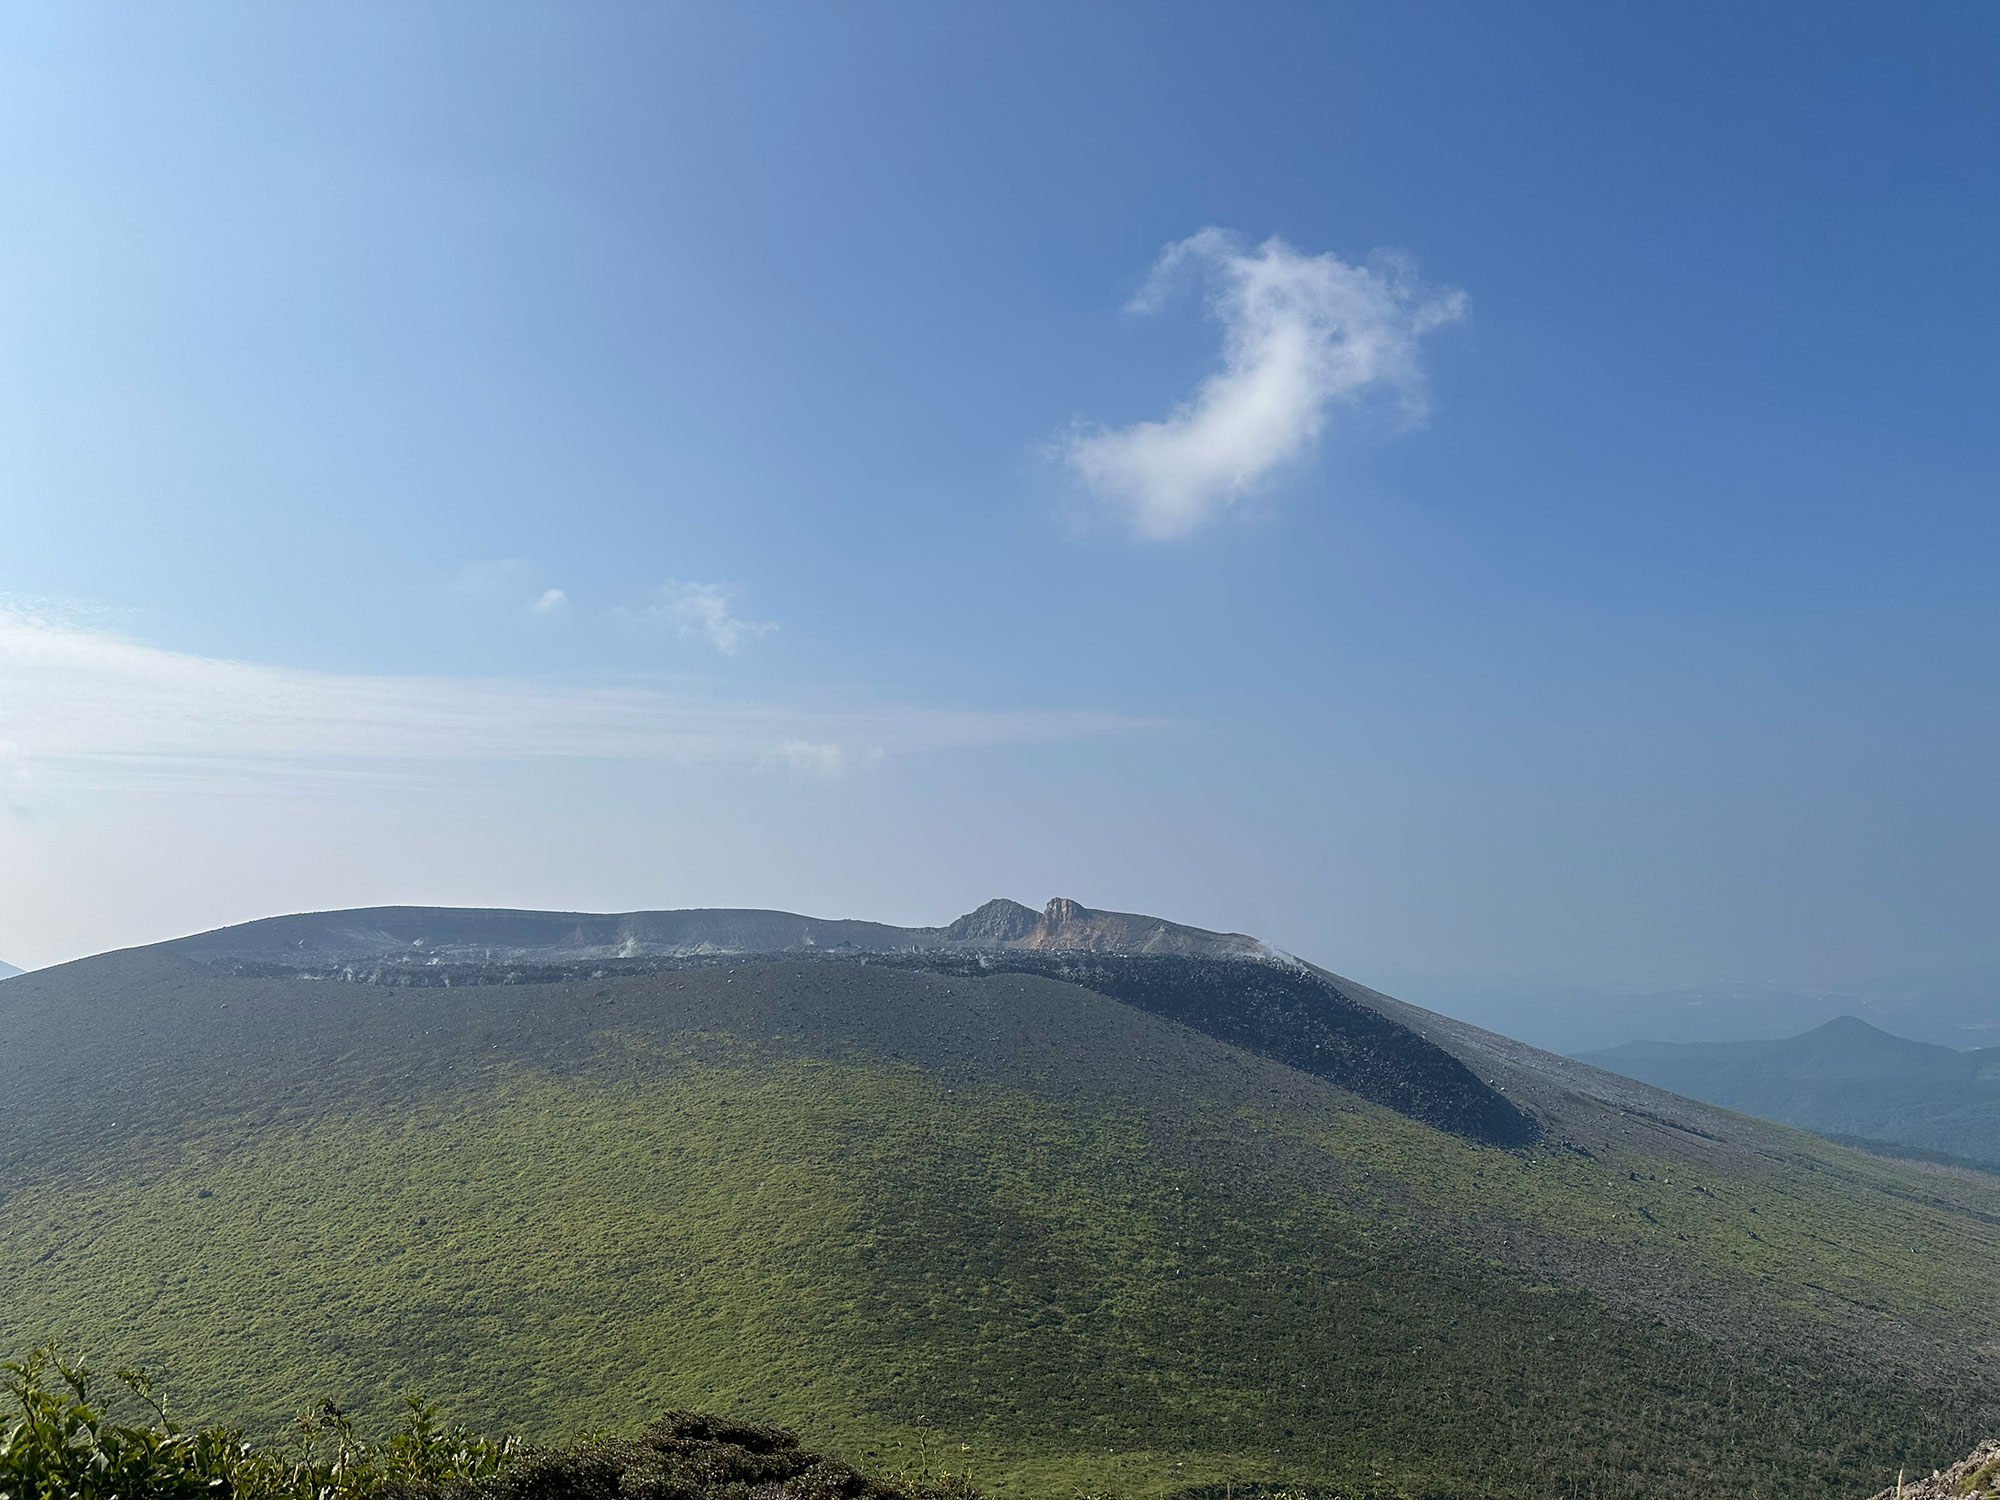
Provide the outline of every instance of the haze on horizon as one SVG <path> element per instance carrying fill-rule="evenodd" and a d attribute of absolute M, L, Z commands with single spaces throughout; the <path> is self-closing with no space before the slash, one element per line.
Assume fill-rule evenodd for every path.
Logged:
<path fill-rule="evenodd" d="M 1100 7 L 262 7 L 233 3 L 170 11 L 30 4 L 0 15 L 0 455 L 0 957 L 28 967 L 284 911 L 398 903 L 620 910 L 747 905 L 924 926 L 1003 894 L 1037 905 L 1050 894 L 1258 937 L 1418 1002 L 1506 987 L 1666 987 L 1713 979 L 1819 987 L 1999 965 L 1994 378 L 1999 18 L 1971 7 Z"/>

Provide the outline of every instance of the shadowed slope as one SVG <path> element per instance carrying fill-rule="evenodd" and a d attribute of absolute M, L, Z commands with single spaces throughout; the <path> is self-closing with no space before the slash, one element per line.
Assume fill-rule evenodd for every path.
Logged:
<path fill-rule="evenodd" d="M 1539 1123 L 1473 1074 L 1457 1057 L 1375 1009 L 1349 998 L 1332 982 L 1305 967 L 1227 958 L 1012 953 L 913 960 L 933 969 L 964 974 L 1009 972 L 1041 974 L 1119 1000 L 1299 1069 L 1415 1119 L 1489 1145 L 1509 1147 L 1531 1144 L 1539 1135 Z"/>

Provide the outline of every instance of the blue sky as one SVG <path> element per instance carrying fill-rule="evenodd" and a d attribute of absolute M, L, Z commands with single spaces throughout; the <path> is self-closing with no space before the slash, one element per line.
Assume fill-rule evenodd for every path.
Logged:
<path fill-rule="evenodd" d="M 904 921 L 941 921 L 991 895 L 1052 896 L 1246 930 L 1417 1000 L 1491 983 L 1675 984 L 1722 977 L 1816 984 L 1996 959 L 1994 284 L 2000 21 L 1985 7 L 1721 6 L 45 6 L 0 15 L 0 956 L 28 965 L 286 909 L 408 900 L 590 908 L 755 904 Z"/>

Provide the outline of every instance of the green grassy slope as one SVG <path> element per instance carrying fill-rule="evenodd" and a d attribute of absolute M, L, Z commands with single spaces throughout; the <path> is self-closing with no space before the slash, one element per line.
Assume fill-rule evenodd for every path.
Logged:
<path fill-rule="evenodd" d="M 1868 1492 L 1884 1475 L 1958 1454 L 2000 1417 L 1991 1363 L 2000 1335 L 2000 1181 L 1885 1162 L 1606 1080 L 1458 1040 L 1462 1052 L 1544 1117 L 1543 1142 L 1514 1152 L 1481 1146 L 1116 1001 L 1036 975 L 957 976 L 871 965 L 762 962 L 554 984 L 419 990 L 239 976 L 140 951 L 22 977 L 0 990 L 0 1344 L 73 1337 L 109 1360 L 162 1365 L 192 1411 L 270 1425 L 322 1393 L 375 1412 L 417 1387 L 472 1424 L 549 1435 L 684 1404 L 782 1423 L 863 1464 L 899 1463 L 932 1442 L 1009 1494 L 1066 1495 L 1083 1486 L 1145 1495 L 1295 1478 L 1391 1495 L 1688 1495 Z"/>
<path fill-rule="evenodd" d="M 1960 1050 L 1894 1036 L 1853 1017 L 1843 1017 L 1802 1035 L 1781 1040 L 1690 1044 L 1638 1042 L 1586 1056 L 1586 1061 L 1679 1093 L 1817 1131 L 1873 1139 L 2000 1165 L 2000 1047 Z"/>

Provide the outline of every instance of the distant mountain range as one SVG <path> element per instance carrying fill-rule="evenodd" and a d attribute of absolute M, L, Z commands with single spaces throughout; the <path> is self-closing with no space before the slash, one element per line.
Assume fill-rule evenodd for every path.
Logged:
<path fill-rule="evenodd" d="M 1450 1014 L 1567 1055 L 1581 1055 L 1641 1039 L 1665 1042 L 1731 1042 L 1793 1036 L 1844 1015 L 1852 1015 L 1897 1035 L 1959 1048 L 2000 1044 L 2000 969 L 1970 968 L 1956 971 L 1819 989 L 1758 982 L 1721 982 L 1644 993 L 1614 992 L 1588 986 L 1516 984 L 1431 992 L 1429 1000 Z"/>
<path fill-rule="evenodd" d="M 926 929 L 729 909 L 606 915 L 390 907 L 279 918 L 35 971 L 0 984 L 0 1355 L 52 1338 L 163 1372 L 181 1412 L 270 1429 L 324 1397 L 377 1424 L 418 1390 L 459 1420 L 543 1438 L 695 1406 L 789 1426 L 876 1469 L 949 1455 L 1003 1496 L 1186 1500 L 1283 1489 L 1438 1500 L 1861 1494 L 1954 1459 L 1999 1425 L 2000 1177 L 1874 1156 L 1675 1095 L 1435 1014 L 1233 935 L 1057 900 L 1038 911 L 1005 900 Z"/>
<path fill-rule="evenodd" d="M 0 960 L 0 980 L 16 976 L 24 971 Z"/>
<path fill-rule="evenodd" d="M 2000 1045 L 1964 1051 L 1896 1036 L 1848 1015 L 1786 1040 L 1697 1043 L 1640 1042 L 1580 1055 L 1585 1062 L 1694 1098 L 1831 1135 L 1885 1142 L 2000 1165 Z"/>

